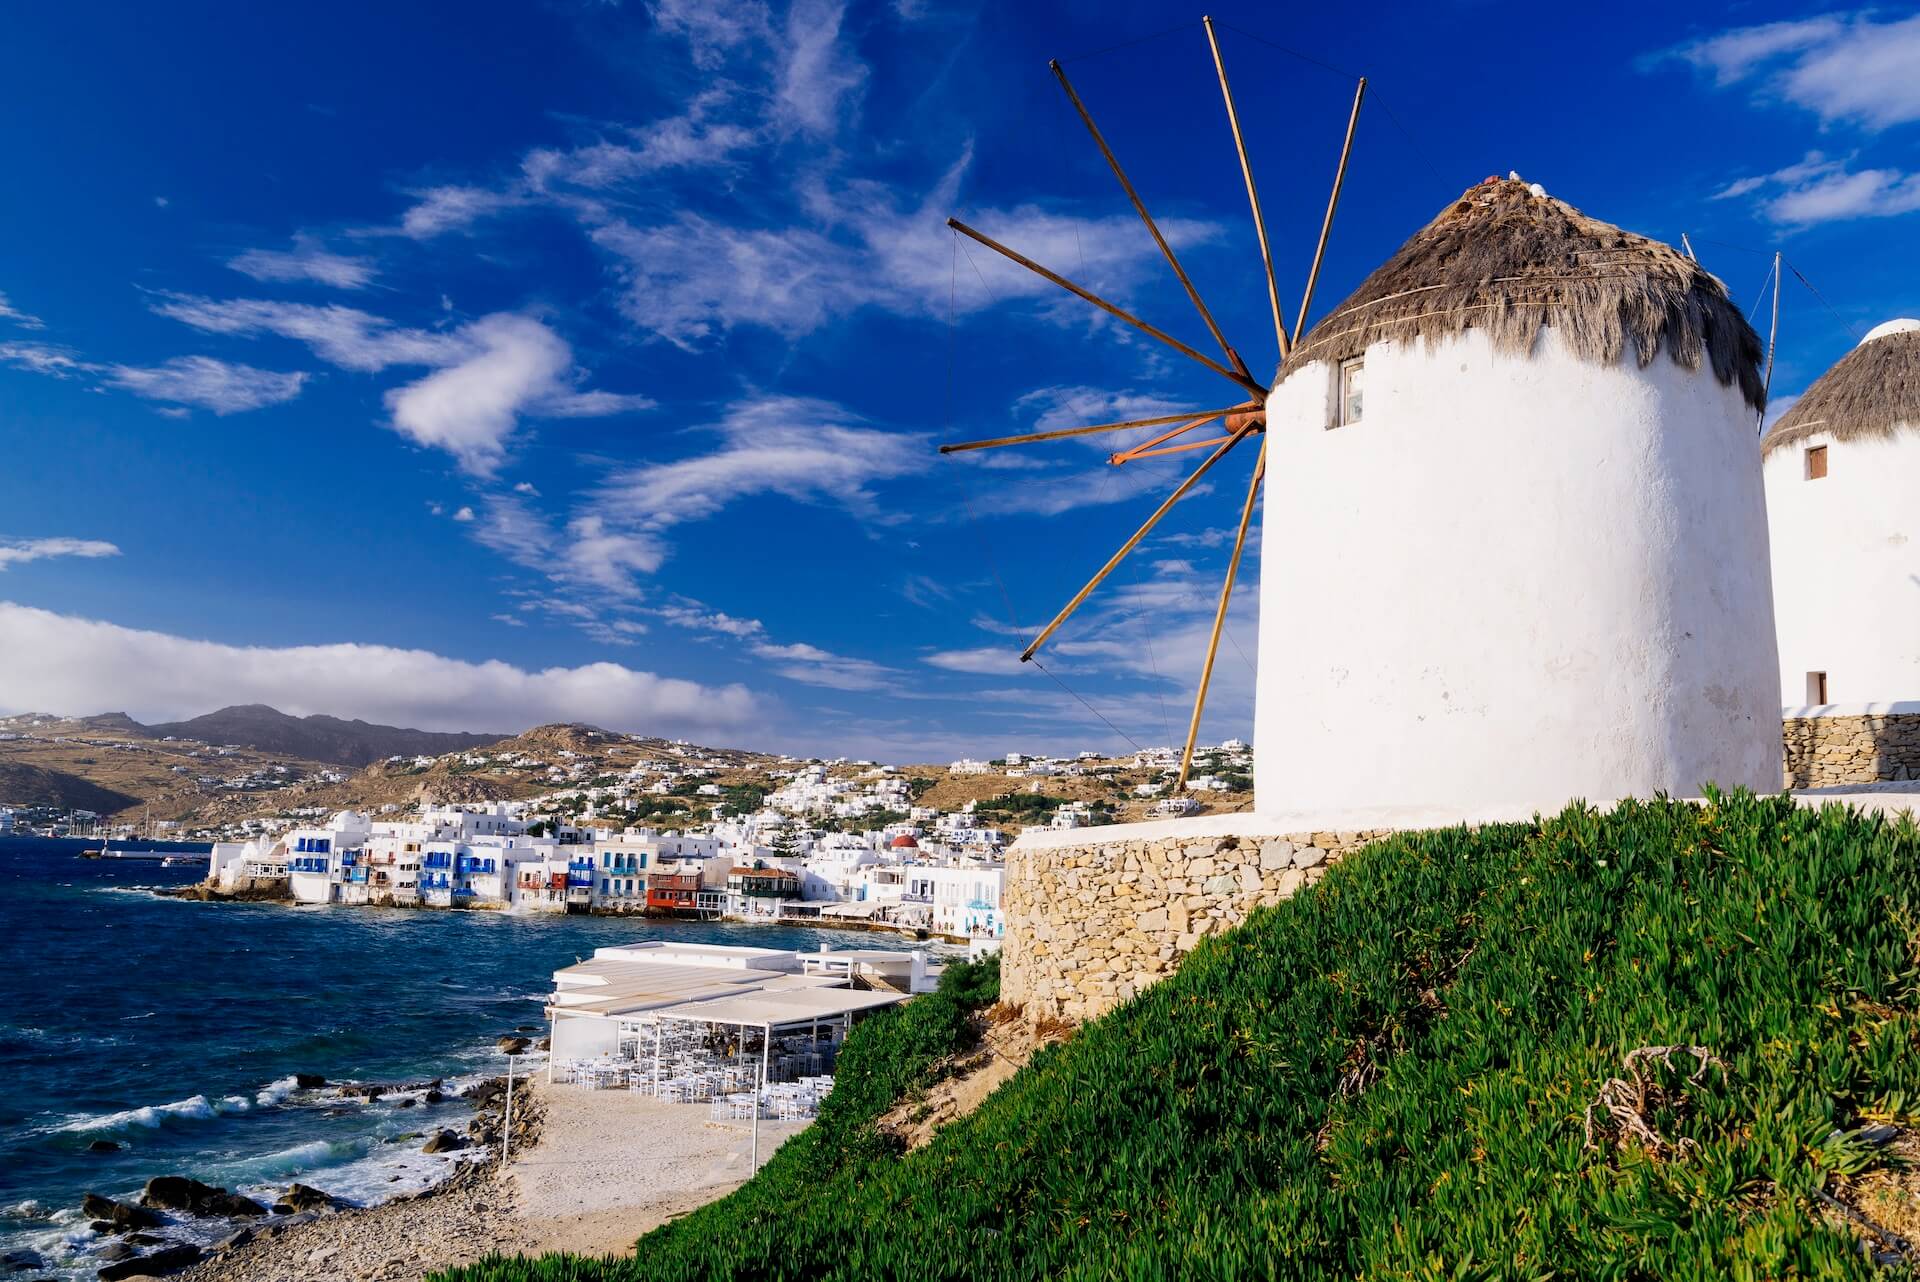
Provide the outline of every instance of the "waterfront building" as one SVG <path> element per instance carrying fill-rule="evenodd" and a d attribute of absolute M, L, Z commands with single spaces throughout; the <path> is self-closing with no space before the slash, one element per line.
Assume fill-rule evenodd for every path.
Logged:
<path fill-rule="evenodd" d="M 747 921 L 780 919 L 786 904 L 803 899 L 800 876 L 791 870 L 768 866 L 764 862 L 751 866 L 731 867 L 727 875 L 724 910 L 727 917 Z"/>

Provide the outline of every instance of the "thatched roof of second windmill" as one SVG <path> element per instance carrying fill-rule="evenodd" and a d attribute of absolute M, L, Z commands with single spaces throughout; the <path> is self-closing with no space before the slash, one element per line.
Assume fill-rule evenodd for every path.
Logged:
<path fill-rule="evenodd" d="M 1592 363 L 1611 365 L 1629 353 L 1644 368 L 1662 348 L 1680 365 L 1698 370 L 1704 358 L 1722 385 L 1735 384 L 1756 410 L 1764 404 L 1761 340 L 1715 277 L 1672 247 L 1601 222 L 1517 179 L 1489 179 L 1470 189 L 1407 242 L 1297 345 L 1280 377 L 1317 360 L 1335 361 L 1360 354 L 1375 342 L 1445 337 L 1473 329 L 1487 333 L 1496 350 L 1523 356 L 1532 351 L 1542 327 L 1552 326 L 1572 353 Z"/>
<path fill-rule="evenodd" d="M 1920 324 L 1894 321 L 1875 330 L 1810 387 L 1767 433 L 1762 446 L 1764 454 L 1821 433 L 1838 440 L 1885 439 L 1904 427 L 1920 429 Z"/>

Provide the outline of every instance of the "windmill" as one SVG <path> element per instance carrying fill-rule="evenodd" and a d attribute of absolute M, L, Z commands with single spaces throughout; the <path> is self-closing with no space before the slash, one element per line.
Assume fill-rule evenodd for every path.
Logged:
<path fill-rule="evenodd" d="M 1057 59 L 1049 66 L 1133 207 L 1223 355 L 1224 364 L 957 219 L 948 218 L 948 227 L 1040 276 L 1224 378 L 1249 399 L 1225 407 L 940 446 L 941 454 L 1035 444 L 1094 434 L 1148 428 L 1169 429 L 1108 457 L 1110 467 L 1204 448 L 1211 451 L 1020 653 L 1027 663 L 1181 499 L 1242 442 L 1265 432 L 1265 405 L 1269 389 L 1252 376 L 1239 352 L 1229 343 Z M 1345 178 L 1367 82 L 1359 78 L 1327 206 L 1292 331 L 1286 326 L 1265 222 L 1231 86 L 1212 18 L 1202 20 L 1212 55 L 1260 249 L 1280 363 L 1284 364 L 1303 334 Z M 1211 630 L 1175 790 L 1186 787 L 1218 649 L 1250 524 L 1265 473 L 1266 447 L 1264 438 L 1247 490 Z M 1180 439 L 1217 422 L 1222 434 L 1199 439 Z"/>

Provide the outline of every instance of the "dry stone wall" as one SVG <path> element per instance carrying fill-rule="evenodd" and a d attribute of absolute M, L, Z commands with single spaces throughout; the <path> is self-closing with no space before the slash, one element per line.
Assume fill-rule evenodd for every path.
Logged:
<path fill-rule="evenodd" d="M 1786 718 L 1784 722 L 1784 783 L 1789 788 L 1822 787 L 1883 781 L 1920 779 L 1920 712 Z"/>
<path fill-rule="evenodd" d="M 1078 1022 L 1097 1016 L 1172 972 L 1201 938 L 1239 924 L 1254 908 L 1284 900 L 1323 876 L 1329 864 L 1388 832 L 1329 832 L 1258 836 L 1165 836 L 1128 840 L 1123 829 L 1089 829 L 1077 844 L 1016 845 L 1009 851 L 1003 903 L 1007 931 L 1002 952 L 1002 998 L 1024 1007 L 1029 1019 L 1057 1018 Z"/>

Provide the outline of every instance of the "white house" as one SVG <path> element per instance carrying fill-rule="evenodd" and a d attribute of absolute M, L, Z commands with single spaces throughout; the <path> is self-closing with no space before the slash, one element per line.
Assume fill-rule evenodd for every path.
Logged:
<path fill-rule="evenodd" d="M 1860 704 L 1920 701 L 1920 320 L 1902 319 L 1881 324 L 1813 385 L 1778 421 L 1762 443 L 1772 550 L 1773 589 L 1778 620 L 1781 702 L 1788 707 L 1839 705 L 1858 713 Z"/>
<path fill-rule="evenodd" d="M 1675 249 L 1600 222 L 1516 179 L 1475 185 L 1412 238 L 1297 344 L 1266 401 L 1264 545 L 1287 553 L 1263 560 L 1256 709 L 1256 810 L 1269 815 L 1309 807 L 1331 816 L 1453 812 L 1699 791 L 1704 784 L 1778 788 L 1782 753 L 1766 516 L 1756 432 L 1762 399 L 1759 340 L 1720 282 Z"/>

